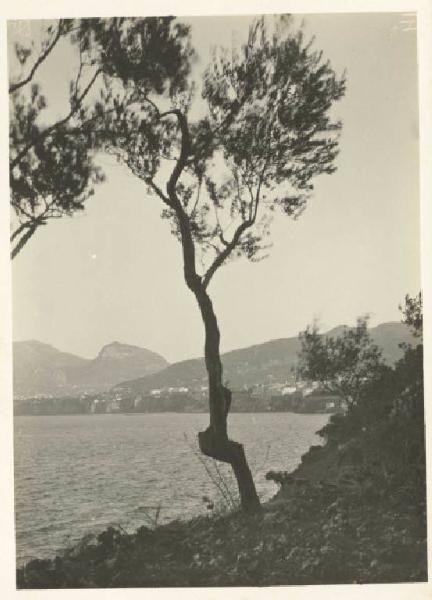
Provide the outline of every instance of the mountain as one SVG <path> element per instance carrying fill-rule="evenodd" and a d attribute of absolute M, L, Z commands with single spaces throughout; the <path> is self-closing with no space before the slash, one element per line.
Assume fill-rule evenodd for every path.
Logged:
<path fill-rule="evenodd" d="M 417 345 L 418 341 L 412 334 L 410 330 L 405 324 L 398 322 L 387 322 L 379 325 L 370 330 L 373 340 L 383 351 L 383 356 L 387 363 L 391 365 L 401 358 L 403 354 L 403 350 L 399 347 L 400 343 Z"/>
<path fill-rule="evenodd" d="M 169 365 L 163 357 L 144 348 L 114 342 L 103 347 L 95 359 L 87 359 L 68 353 L 62 352 L 47 344 L 32 340 L 13 343 L 14 397 L 26 397 L 40 395 L 54 395 L 63 396 L 86 392 L 97 392 L 115 388 L 129 388 L 134 391 L 145 392 L 156 388 L 185 386 L 196 387 L 207 385 L 207 376 L 203 359 L 192 359 Z M 283 381 L 290 377 L 291 369 L 296 363 L 300 345 L 297 337 L 279 339 L 226 353 L 222 357 L 224 368 L 224 378 L 233 389 L 264 383 Z M 410 343 L 413 339 L 407 327 L 400 322 L 386 323 L 370 329 L 372 339 L 382 349 L 384 358 L 392 365 L 403 354 L 399 347 L 400 342 Z M 336 335 L 343 330 L 344 325 L 329 331 L 327 335 Z"/>
<path fill-rule="evenodd" d="M 53 346 L 33 340 L 13 343 L 13 370 L 14 396 L 28 397 L 34 395 L 66 395 L 76 393 L 101 391 L 110 389 L 113 385 L 126 379 L 131 379 L 150 374 L 167 367 L 168 363 L 163 357 L 147 349 L 115 342 L 103 347 L 95 359 L 87 359 L 68 353 L 61 352 Z"/>
<path fill-rule="evenodd" d="M 261 344 L 228 352 L 222 355 L 222 359 L 224 370 L 224 379 L 233 390 L 262 383 L 283 382 L 291 376 L 291 369 L 295 366 L 300 348 L 298 337 L 274 340 Z M 170 365 L 166 368 L 154 374 L 134 380 L 125 381 L 115 386 L 116 389 L 127 388 L 135 392 L 147 392 L 152 389 L 183 386 L 193 388 L 207 385 L 207 377 L 204 360 L 200 358 L 178 362 Z M 383 323 L 369 330 L 373 340 L 382 350 L 383 356 L 387 363 L 392 364 L 403 355 L 398 344 L 413 342 L 413 337 L 409 330 L 404 324 L 397 322 Z M 346 326 L 338 326 L 325 334 L 332 336 L 340 334 Z"/>
<path fill-rule="evenodd" d="M 52 346 L 35 340 L 13 342 L 13 377 L 14 395 L 50 394 L 53 389 L 61 389 L 68 386 L 68 371 L 85 367 L 88 360 L 69 353 L 61 352 Z"/>
<path fill-rule="evenodd" d="M 78 385 L 88 385 L 97 387 L 101 385 L 106 389 L 125 379 L 131 379 L 155 373 L 168 366 L 167 361 L 159 355 L 145 348 L 114 342 L 103 347 L 95 359 L 91 361 L 85 366 L 77 369 L 73 369 L 70 373 L 75 384 Z"/>

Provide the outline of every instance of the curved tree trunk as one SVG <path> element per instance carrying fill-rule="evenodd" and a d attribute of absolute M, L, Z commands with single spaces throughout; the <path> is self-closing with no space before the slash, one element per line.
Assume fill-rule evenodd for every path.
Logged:
<path fill-rule="evenodd" d="M 230 464 L 234 472 L 238 485 L 242 509 L 246 512 L 257 512 L 261 506 L 242 445 L 229 439 L 227 431 L 227 418 L 231 401 L 231 393 L 223 384 L 223 372 L 219 349 L 220 335 L 217 321 L 210 298 L 206 290 L 208 282 L 197 274 L 195 260 L 195 247 L 188 216 L 177 196 L 176 184 L 186 164 L 190 149 L 190 142 L 187 117 L 176 109 L 158 115 L 160 118 L 173 113 L 178 119 L 182 137 L 180 154 L 166 187 L 168 195 L 166 198 L 155 185 L 154 188 L 163 200 L 176 213 L 180 231 L 183 256 L 184 277 L 187 286 L 194 294 L 199 306 L 205 328 L 205 362 L 208 375 L 210 422 L 209 427 L 198 435 L 199 447 L 203 454 L 220 461 Z M 221 265 L 226 256 L 216 266 L 216 269 Z"/>
<path fill-rule="evenodd" d="M 198 435 L 199 446 L 202 454 L 231 465 L 238 484 L 242 510 L 246 512 L 257 512 L 261 507 L 250 469 L 247 462 L 243 446 L 229 439 L 227 431 L 227 417 L 229 412 L 231 400 L 231 393 L 223 384 L 223 370 L 219 350 L 220 335 L 217 321 L 210 298 L 202 279 L 197 273 L 195 267 L 195 246 L 183 210 L 177 205 L 182 242 L 185 283 L 194 294 L 199 306 L 205 329 L 205 361 L 209 384 L 209 402 L 210 422 L 209 427 Z M 175 193 L 171 192 L 172 201 L 175 205 L 176 198 Z"/>
<path fill-rule="evenodd" d="M 231 392 L 223 384 L 222 376 L 223 372 L 219 349 L 220 335 L 217 321 L 210 298 L 202 286 L 198 286 L 194 291 L 201 313 L 205 328 L 205 361 L 209 382 L 209 395 L 210 425 L 206 430 L 198 434 L 199 446 L 202 453 L 210 457 L 230 464 L 234 472 L 238 486 L 242 509 L 246 512 L 257 512 L 260 508 L 260 503 L 250 469 L 248 465 L 243 446 L 239 443 L 229 440 L 227 430 L 227 418 L 231 402 Z"/>

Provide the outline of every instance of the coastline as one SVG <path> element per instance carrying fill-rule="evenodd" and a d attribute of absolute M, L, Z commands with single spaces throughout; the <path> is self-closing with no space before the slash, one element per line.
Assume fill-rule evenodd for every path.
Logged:
<path fill-rule="evenodd" d="M 18 589 L 77 588 L 235 586 L 293 585 L 353 583 L 394 583 L 427 580 L 426 540 L 426 511 L 421 498 L 416 500 L 408 495 L 395 494 L 391 497 L 348 481 L 344 469 L 340 469 L 341 451 L 336 446 L 327 444 L 321 447 L 314 446 L 303 456 L 301 464 L 291 473 L 280 474 L 281 486 L 275 496 L 264 504 L 261 514 L 249 516 L 236 511 L 193 518 L 187 521 L 174 521 L 154 528 L 140 527 L 134 534 L 128 534 L 119 528 L 110 527 L 97 536 L 88 536 L 52 560 L 33 560 L 17 570 L 17 585 Z"/>

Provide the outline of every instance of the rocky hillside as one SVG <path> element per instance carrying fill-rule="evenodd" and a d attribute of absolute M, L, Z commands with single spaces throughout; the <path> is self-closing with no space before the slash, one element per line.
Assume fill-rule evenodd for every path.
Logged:
<path fill-rule="evenodd" d="M 273 340 L 262 344 L 228 352 L 223 355 L 224 377 L 232 389 L 237 389 L 247 386 L 275 381 L 283 381 L 291 376 L 291 369 L 295 366 L 300 348 L 298 337 Z M 203 359 L 194 359 L 175 363 L 152 375 L 133 380 L 123 382 L 115 387 L 126 388 L 139 392 L 145 392 L 157 388 L 182 386 L 195 387 L 208 383 Z M 407 343 L 414 339 L 406 326 L 397 322 L 383 323 L 369 330 L 375 343 L 382 349 L 384 358 L 391 365 L 402 356 L 402 351 L 399 347 L 399 343 Z M 327 335 L 337 335 L 344 326 L 340 326 L 328 332 Z"/>
<path fill-rule="evenodd" d="M 147 349 L 115 342 L 103 347 L 95 359 L 85 359 L 75 355 L 62 352 L 47 344 L 32 340 L 13 343 L 14 397 L 25 397 L 42 394 L 47 395 L 64 395 L 76 393 L 100 391 L 108 389 L 117 383 L 126 379 L 149 375 L 167 367 L 168 363 L 163 357 Z"/>

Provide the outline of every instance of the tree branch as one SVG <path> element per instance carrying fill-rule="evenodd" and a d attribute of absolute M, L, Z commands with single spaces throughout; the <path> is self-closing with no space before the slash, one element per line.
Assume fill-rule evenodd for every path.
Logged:
<path fill-rule="evenodd" d="M 82 73 L 84 64 L 83 63 L 83 58 L 82 49 L 80 45 L 79 49 L 79 53 L 80 63 L 79 67 L 75 81 L 75 87 L 74 100 L 78 95 L 79 83 Z"/>
<path fill-rule="evenodd" d="M 11 254 L 11 259 L 13 260 L 36 231 L 37 225 L 36 223 L 31 224 L 33 225 L 29 225 L 27 232 L 22 236 L 14 248 L 12 249 Z"/>
<path fill-rule="evenodd" d="M 151 178 L 146 178 L 144 180 L 162 200 L 165 204 L 171 208 L 174 208 L 170 200 L 154 182 Z"/>
<path fill-rule="evenodd" d="M 169 115 L 174 115 L 177 117 L 181 132 L 181 146 L 180 155 L 170 176 L 166 187 L 171 206 L 175 212 L 178 220 L 181 237 L 183 256 L 184 275 L 187 286 L 196 294 L 200 291 L 202 292 L 202 286 L 201 277 L 197 274 L 196 267 L 195 247 L 190 225 L 190 219 L 176 193 L 176 187 L 178 180 L 187 164 L 187 160 L 190 152 L 190 138 L 188 125 L 186 116 L 178 109 L 174 109 L 159 114 L 159 119 Z"/>
<path fill-rule="evenodd" d="M 48 46 L 45 51 L 41 54 L 34 64 L 27 77 L 21 81 L 16 83 L 9 86 L 9 94 L 13 93 L 24 86 L 31 81 L 36 71 L 39 67 L 45 60 L 51 52 L 63 34 L 63 20 L 59 19 L 57 32 L 52 42 Z"/>
<path fill-rule="evenodd" d="M 206 288 L 217 269 L 221 266 L 230 255 L 235 248 L 239 242 L 242 235 L 247 229 L 253 225 L 254 221 L 249 219 L 241 223 L 237 228 L 232 239 L 220 254 L 215 258 L 213 262 L 208 269 L 203 278 L 203 287 Z"/>
<path fill-rule="evenodd" d="M 241 223 L 237 228 L 231 241 L 228 244 L 224 239 L 222 232 L 219 237 L 225 246 L 224 250 L 216 257 L 208 269 L 203 278 L 203 285 L 206 289 L 214 274 L 217 270 L 231 254 L 239 242 L 243 233 L 255 223 L 257 215 L 260 198 L 260 194 L 264 175 L 267 164 L 266 162 L 261 173 L 256 192 L 255 197 L 253 195 L 250 186 L 246 184 L 249 190 L 251 197 L 251 202 L 249 214 L 249 218 Z"/>
<path fill-rule="evenodd" d="M 144 101 L 148 102 L 155 110 L 158 116 L 158 118 L 161 118 L 161 114 L 159 109 L 157 105 L 147 96 L 145 96 L 144 99 Z"/>
<path fill-rule="evenodd" d="M 181 132 L 181 146 L 180 155 L 173 170 L 166 186 L 169 197 L 175 208 L 178 204 L 179 212 L 179 217 L 181 216 L 187 220 L 187 216 L 176 194 L 176 186 L 181 174 L 186 166 L 190 150 L 190 138 L 188 125 L 186 116 L 178 109 L 173 109 L 159 114 L 159 119 L 169 115 L 175 115 L 178 120 Z"/>
<path fill-rule="evenodd" d="M 218 231 L 218 235 L 221 242 L 224 246 L 228 246 L 228 243 L 225 238 L 223 234 L 222 226 L 221 226 L 217 207 L 214 201 L 212 204 L 214 208 Z"/>
<path fill-rule="evenodd" d="M 97 123 L 97 121 L 116 111 L 116 107 L 105 110 L 105 111 L 100 114 L 96 114 L 91 117 L 85 121 L 83 121 L 79 127 L 71 127 L 64 131 L 65 135 L 75 136 L 84 135 L 88 136 L 89 132 L 94 132 L 94 130 L 90 128 L 92 124 Z M 96 130 L 96 133 L 104 133 L 103 129 L 99 131 Z"/>
<path fill-rule="evenodd" d="M 28 223 L 21 223 L 10 236 L 10 242 L 14 241 L 15 238 L 20 234 L 27 228 L 30 227 L 30 223 L 26 222 Z"/>
<path fill-rule="evenodd" d="M 197 207 L 200 199 L 201 185 L 202 185 L 200 181 L 198 184 L 198 185 L 195 202 L 194 203 L 192 210 L 191 210 L 189 218 L 192 219 L 194 218 Z"/>
<path fill-rule="evenodd" d="M 56 218 L 60 218 L 63 216 L 61 211 L 55 207 L 55 202 L 48 203 L 44 197 L 43 200 L 45 208 L 39 215 L 32 214 L 27 211 L 22 206 L 15 207 L 16 211 L 21 213 L 28 219 L 25 221 L 20 223 L 20 224 L 12 234 L 10 237 L 11 244 L 24 230 L 33 230 L 31 234 L 27 237 L 23 235 L 24 243 L 18 242 L 19 247 L 13 254 L 12 259 L 19 252 L 29 238 L 40 225 L 45 225 L 47 219 Z"/>
<path fill-rule="evenodd" d="M 233 123 L 247 99 L 249 95 L 245 94 L 241 100 L 237 104 L 215 128 L 216 129 L 211 130 L 212 137 L 203 148 L 204 152 L 210 145 L 218 134 L 220 135 L 226 128 L 233 124 Z M 191 155 L 192 158 L 197 158 L 196 152 L 192 152 Z"/>
<path fill-rule="evenodd" d="M 11 171 L 16 166 L 17 166 L 22 159 L 35 144 L 42 141 L 54 131 L 67 123 L 80 108 L 84 99 L 94 84 L 98 76 L 103 72 L 101 68 L 97 70 L 87 86 L 82 93 L 76 100 L 75 104 L 71 109 L 67 116 L 43 131 L 34 139 L 25 146 L 21 152 L 15 157 L 10 164 Z"/>
<path fill-rule="evenodd" d="M 187 219 L 187 215 L 177 197 L 175 190 L 176 185 L 181 174 L 187 164 L 187 159 L 190 152 L 190 138 L 188 125 L 186 116 L 178 109 L 171 109 L 161 113 L 157 105 L 147 96 L 143 99 L 153 107 L 157 114 L 158 120 L 167 116 L 172 115 L 176 116 L 179 123 L 182 138 L 180 156 L 176 159 L 176 164 L 167 184 L 168 199 L 154 183 L 153 180 L 148 180 L 147 182 L 168 206 L 177 211 L 177 209 L 181 212 L 182 216 Z"/>

